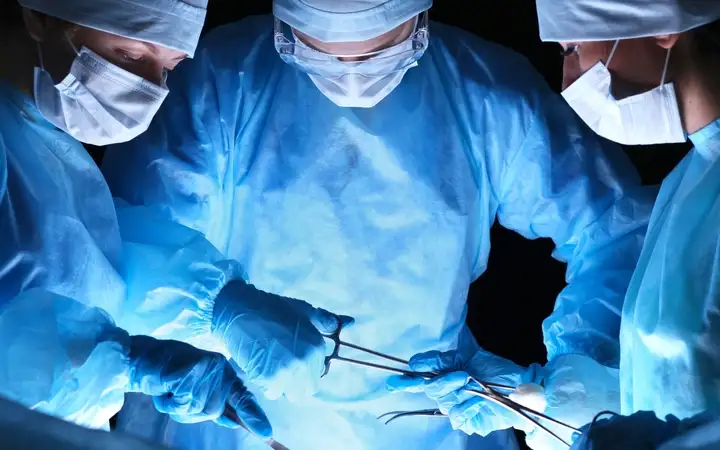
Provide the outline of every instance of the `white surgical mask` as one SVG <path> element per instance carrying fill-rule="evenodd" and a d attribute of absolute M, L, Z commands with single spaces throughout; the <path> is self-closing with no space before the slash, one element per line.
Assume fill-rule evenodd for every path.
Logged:
<path fill-rule="evenodd" d="M 417 61 L 418 55 L 413 52 L 413 42 L 409 39 L 365 60 L 357 62 L 337 62 L 339 66 L 347 72 L 333 77 L 310 73 L 308 75 L 317 88 L 329 99 L 340 107 L 372 108 L 389 95 L 400 83 L 408 70 L 418 65 Z M 400 63 L 410 57 L 415 59 L 410 65 Z M 297 38 L 297 45 L 301 47 L 306 46 Z M 396 68 L 399 64 L 401 68 Z"/>
<path fill-rule="evenodd" d="M 107 61 L 84 46 L 77 54 L 67 77 L 60 83 L 56 85 L 44 67 L 41 56 L 41 67 L 35 69 L 34 90 L 36 104 L 41 114 L 51 123 L 83 143 L 100 146 L 125 142 L 129 141 L 146 131 L 168 93 L 168 87 L 156 85 Z"/>
<path fill-rule="evenodd" d="M 384 76 L 369 76 L 351 73 L 338 78 L 327 78 L 312 74 L 308 75 L 317 88 L 329 99 L 340 107 L 372 108 L 389 95 L 400 83 L 408 70 L 418 64 L 416 63 L 411 66 Z"/>
<path fill-rule="evenodd" d="M 686 138 L 679 109 L 674 83 L 665 83 L 670 54 L 669 50 L 667 56 L 660 86 L 648 92 L 619 100 L 615 99 L 612 93 L 611 74 L 607 69 L 618 45 L 617 40 L 606 65 L 599 62 L 562 93 L 564 98 L 588 126 L 601 136 L 624 145 L 649 145 L 685 142 Z"/>
<path fill-rule="evenodd" d="M 427 48 L 429 39 L 427 13 L 424 13 L 415 19 L 414 32 L 406 39 L 386 49 L 362 55 L 351 55 L 366 58 L 360 61 L 343 61 L 340 56 L 323 53 L 313 49 L 301 41 L 287 25 L 276 19 L 275 24 L 275 43 L 277 51 L 285 62 L 306 73 L 318 89 L 329 99 L 340 107 L 351 107 L 372 108 L 389 95 L 400 83 L 408 70 L 418 65 L 417 61 L 422 57 Z"/>

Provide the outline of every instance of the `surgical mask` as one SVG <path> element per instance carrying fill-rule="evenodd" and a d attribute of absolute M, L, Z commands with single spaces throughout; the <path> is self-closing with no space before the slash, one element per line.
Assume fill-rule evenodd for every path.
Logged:
<path fill-rule="evenodd" d="M 617 101 L 612 94 L 611 76 L 608 67 L 620 41 L 616 41 L 606 66 L 599 62 L 562 93 L 564 98 L 587 125 L 594 131 L 601 136 L 624 145 L 648 145 L 686 142 L 686 137 L 682 123 L 674 83 L 665 83 L 670 55 L 669 51 L 666 59 L 660 86 L 648 92 Z"/>
<path fill-rule="evenodd" d="M 163 80 L 163 86 L 158 86 L 107 61 L 84 46 L 80 51 L 74 49 L 77 55 L 66 78 L 60 83 L 56 85 L 44 67 L 41 54 L 39 68 L 35 67 L 34 90 L 36 104 L 41 114 L 51 123 L 83 143 L 99 146 L 121 143 L 129 141 L 146 131 L 167 95 L 168 90 Z"/>
<path fill-rule="evenodd" d="M 352 56 L 365 57 L 363 61 L 349 62 L 340 60 L 338 56 L 330 55 L 314 50 L 293 35 L 293 41 L 287 38 L 288 31 L 283 29 L 283 23 L 276 19 L 275 46 L 284 61 L 306 73 L 318 89 L 329 99 L 339 106 L 346 107 L 372 108 L 389 95 L 400 83 L 408 70 L 418 65 L 417 61 L 421 58 L 428 46 L 427 13 L 416 19 L 415 31 L 405 40 L 387 49 L 369 54 Z"/>

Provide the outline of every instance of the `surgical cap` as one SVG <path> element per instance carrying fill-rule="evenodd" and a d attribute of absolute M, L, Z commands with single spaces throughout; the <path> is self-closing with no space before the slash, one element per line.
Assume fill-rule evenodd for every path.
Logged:
<path fill-rule="evenodd" d="M 299 31 L 323 42 L 354 42 L 367 40 L 376 37 L 393 29 L 417 15 L 429 9 L 432 5 L 433 0 L 274 0 L 274 13 L 276 17 Z"/>
<path fill-rule="evenodd" d="M 186 53 L 193 57 L 205 19 L 208 0 L 18 0 L 21 6 L 76 24 L 121 36 L 160 45 Z"/>
<path fill-rule="evenodd" d="M 545 41 L 560 42 L 605 41 L 646 37 L 684 32 L 702 26 L 720 19 L 720 0 L 537 0 L 537 6 L 541 39 Z"/>

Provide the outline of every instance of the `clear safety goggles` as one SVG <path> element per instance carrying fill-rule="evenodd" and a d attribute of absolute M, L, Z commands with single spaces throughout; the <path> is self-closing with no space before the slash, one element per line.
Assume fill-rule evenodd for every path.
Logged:
<path fill-rule="evenodd" d="M 350 74 L 356 74 L 369 77 L 378 77 L 406 69 L 416 63 L 427 49 L 429 40 L 428 21 L 428 13 L 424 12 L 418 16 L 414 30 L 408 38 L 388 48 L 368 53 L 353 55 L 335 55 L 322 52 L 311 48 L 295 36 L 291 27 L 275 17 L 274 34 L 275 48 L 282 59 L 288 64 L 306 73 L 332 79 L 337 78 Z M 358 61 L 344 61 L 339 58 L 362 58 Z"/>

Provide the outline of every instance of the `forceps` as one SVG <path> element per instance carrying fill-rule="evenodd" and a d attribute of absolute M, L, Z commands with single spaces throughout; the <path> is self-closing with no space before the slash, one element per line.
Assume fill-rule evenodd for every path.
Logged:
<path fill-rule="evenodd" d="M 508 396 L 497 391 L 498 388 L 473 378 L 472 380 L 479 385 L 482 389 L 476 389 L 469 387 L 464 388 L 465 391 L 497 404 L 502 407 L 518 415 L 535 426 L 541 429 L 560 442 L 570 448 L 571 444 L 567 442 L 562 438 L 543 424 L 540 419 L 545 420 L 579 434 L 582 434 L 581 430 L 526 407 L 512 400 Z M 386 425 L 400 418 L 405 417 L 423 416 L 428 417 L 441 417 L 445 415 L 438 409 L 428 409 L 430 410 L 408 411 L 395 411 L 384 414 L 377 419 L 390 418 L 386 421 Z"/>
<path fill-rule="evenodd" d="M 414 371 L 404 368 L 344 357 L 339 354 L 342 347 L 353 349 L 380 359 L 392 362 L 405 367 L 409 367 L 409 361 L 350 343 L 343 341 L 340 336 L 344 324 L 340 317 L 336 316 L 338 326 L 334 333 L 322 333 L 323 337 L 329 340 L 333 343 L 333 350 L 331 354 L 325 358 L 325 368 L 323 376 L 327 375 L 333 360 L 385 371 L 397 374 L 427 379 L 431 379 L 440 375 L 440 373 L 432 372 L 420 372 Z M 483 383 L 487 386 L 495 389 L 508 390 L 513 391 L 514 387 L 493 383 Z"/>

